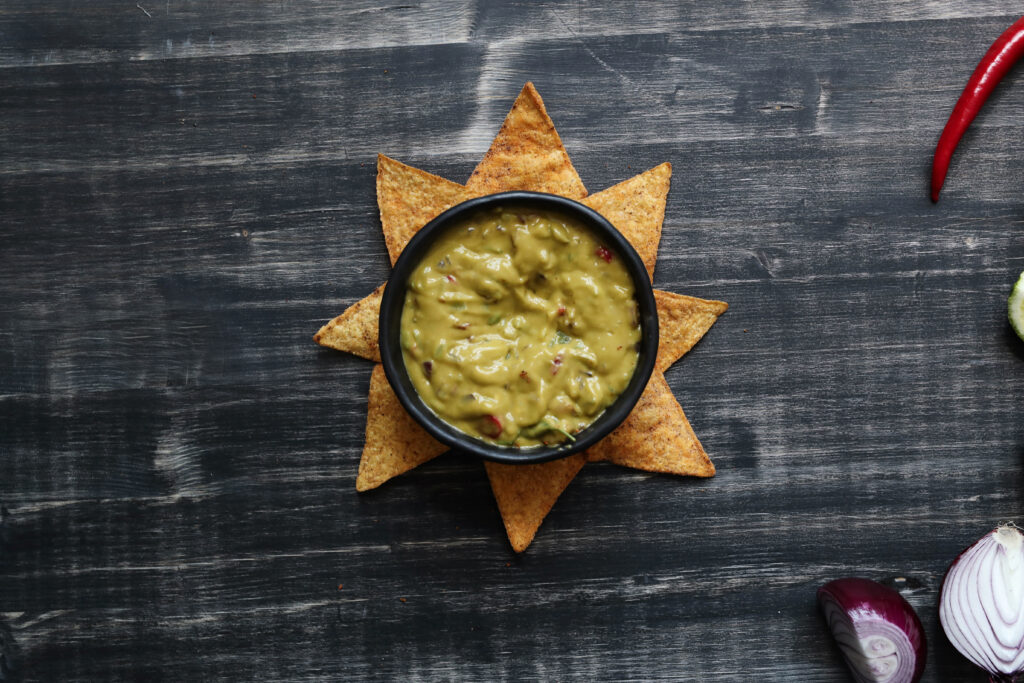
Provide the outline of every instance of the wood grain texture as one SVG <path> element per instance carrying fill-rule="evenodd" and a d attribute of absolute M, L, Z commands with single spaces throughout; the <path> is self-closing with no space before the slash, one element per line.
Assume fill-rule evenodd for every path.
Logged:
<path fill-rule="evenodd" d="M 999 520 L 1020 519 L 1024 457 L 1024 349 L 1005 321 L 1005 298 L 1024 265 L 1022 76 L 1000 87 L 961 144 L 938 206 L 926 196 L 931 151 L 952 104 L 985 47 L 1021 11 L 1016 3 L 923 2 L 631 3 L 215 3 L 143 2 L 7 2 L 0 12 L 0 598 L 0 680 L 619 680 L 839 682 L 849 678 L 813 604 L 816 586 L 839 576 L 906 577 L 932 646 L 925 682 L 973 680 L 974 672 L 942 637 L 935 609 L 941 575 L 956 553 Z M 511 552 L 482 464 L 449 453 L 364 495 L 353 491 L 364 430 L 371 363 L 313 345 L 312 333 L 385 280 L 389 265 L 373 193 L 378 152 L 460 183 L 466 181 L 525 81 L 534 81 L 584 183 L 594 193 L 668 160 L 674 171 L 654 283 L 659 289 L 729 302 L 730 309 L 666 378 L 719 472 L 710 480 L 685 479 L 596 464 L 584 468 L 558 501 L 526 554 Z"/>

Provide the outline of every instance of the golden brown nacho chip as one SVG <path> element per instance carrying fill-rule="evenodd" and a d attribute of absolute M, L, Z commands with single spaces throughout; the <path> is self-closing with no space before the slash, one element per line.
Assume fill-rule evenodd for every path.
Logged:
<path fill-rule="evenodd" d="M 639 401 L 625 421 L 611 434 L 586 451 L 587 461 L 609 461 L 618 465 L 654 472 L 707 477 L 715 475 L 715 468 L 694 433 L 681 407 L 675 399 L 663 374 L 656 370 Z"/>
<path fill-rule="evenodd" d="M 659 347 L 655 367 L 657 372 L 663 372 L 693 347 L 704 335 L 729 305 L 725 302 L 701 299 L 659 290 L 654 290 L 659 322 Z"/>
<path fill-rule="evenodd" d="M 726 308 L 727 304 L 655 291 L 662 337 L 654 374 L 641 399 L 621 427 L 585 453 L 538 465 L 512 466 L 486 462 L 486 468 L 512 547 L 519 553 L 527 548 L 552 505 L 589 458 L 644 470 L 709 477 L 715 472 L 661 372 L 691 348 Z M 548 192 L 579 200 L 588 195 L 534 86 L 527 82 L 490 147 L 465 186 L 379 155 L 376 194 L 389 255 L 392 265 L 413 235 L 426 223 L 455 204 L 480 195 L 518 189 Z M 447 448 L 432 438 L 405 412 L 388 383 L 381 365 L 376 365 L 371 375 L 365 443 L 356 486 L 359 491 L 366 491 L 443 453 Z M 649 273 L 653 276 L 672 167 L 665 163 L 589 198 L 586 203 L 609 219 L 637 249 Z M 376 330 L 383 285 L 323 327 L 314 337 L 317 343 L 379 361 Z"/>
<path fill-rule="evenodd" d="M 378 154 L 377 195 L 382 226 L 390 259 L 393 266 L 404 247 L 418 230 L 445 210 L 477 195 L 464 186 Z"/>
<path fill-rule="evenodd" d="M 468 180 L 465 186 L 481 195 L 513 190 L 524 190 L 552 193 L 578 200 L 586 196 L 587 192 L 568 155 L 539 95 L 532 83 L 526 83 L 487 152 Z"/>
<path fill-rule="evenodd" d="M 323 346 L 342 351 L 348 352 L 379 363 L 381 359 L 378 346 L 378 324 L 381 300 L 385 285 L 383 283 L 371 294 L 350 306 L 341 314 L 323 326 L 314 336 L 314 341 Z"/>
<path fill-rule="evenodd" d="M 524 465 L 508 465 L 486 461 L 485 466 L 511 545 L 517 553 L 525 550 L 530 544 L 543 520 L 561 494 L 587 461 L 582 453 L 545 463 Z"/>
<path fill-rule="evenodd" d="M 356 484 L 357 491 L 365 491 L 376 487 L 393 477 L 412 469 L 446 451 L 447 447 L 434 439 L 414 421 L 403 408 L 386 379 L 383 366 L 378 364 L 374 366 L 370 382 L 365 444 L 360 463 Z"/>
<path fill-rule="evenodd" d="M 671 174 L 671 164 L 666 162 L 643 173 L 583 199 L 582 203 L 592 208 L 609 220 L 630 243 L 641 257 L 652 281 L 656 262 Z"/>

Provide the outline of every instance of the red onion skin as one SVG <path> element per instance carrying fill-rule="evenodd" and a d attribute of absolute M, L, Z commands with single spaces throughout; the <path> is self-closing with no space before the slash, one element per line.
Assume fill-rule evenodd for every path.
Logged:
<path fill-rule="evenodd" d="M 964 557 L 984 541 L 988 541 L 994 535 L 1003 529 L 1012 529 L 1020 534 L 1020 529 L 1012 524 L 999 526 L 983 536 L 959 553 L 948 568 L 942 582 L 939 595 L 940 607 L 939 611 L 940 623 L 950 642 L 958 651 L 974 664 L 988 673 L 990 683 L 1016 683 L 1024 680 L 1024 672 L 993 672 L 965 653 L 950 634 L 946 623 L 947 619 L 946 613 L 947 609 L 945 605 L 946 593 L 950 578 Z"/>
<path fill-rule="evenodd" d="M 915 683 L 922 677 L 926 662 L 927 644 L 922 625 L 912 606 L 895 590 L 868 579 L 850 577 L 831 581 L 818 589 L 817 595 L 819 604 L 828 619 L 827 603 L 833 601 L 856 625 L 872 621 L 886 622 L 905 636 L 914 655 L 914 667 L 910 676 L 892 680 Z M 841 646 L 841 651 L 857 678 L 857 672 Z M 835 635 L 833 624 L 828 625 Z"/>

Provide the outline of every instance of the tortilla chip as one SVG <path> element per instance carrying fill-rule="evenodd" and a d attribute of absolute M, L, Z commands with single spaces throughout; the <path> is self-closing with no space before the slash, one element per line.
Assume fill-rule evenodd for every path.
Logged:
<path fill-rule="evenodd" d="M 704 335 L 727 308 L 728 304 L 720 301 L 706 300 L 658 290 L 654 290 L 659 323 L 659 345 L 655 368 L 659 372 L 663 372 L 692 348 Z"/>
<path fill-rule="evenodd" d="M 671 164 L 666 162 L 645 172 L 586 198 L 582 202 L 607 218 L 630 243 L 639 254 L 652 280 L 656 262 L 671 174 Z"/>
<path fill-rule="evenodd" d="M 536 89 L 529 81 L 521 91 L 489 149 L 468 180 L 466 186 L 480 195 L 515 190 L 524 190 L 550 193 L 581 200 L 587 192 L 569 157 Z"/>
<path fill-rule="evenodd" d="M 727 307 L 724 303 L 655 291 L 662 337 L 654 375 L 640 400 L 623 425 L 584 454 L 537 465 L 512 466 L 486 462 L 486 468 L 512 547 L 519 553 L 527 548 L 552 505 L 589 458 L 656 472 L 712 476 L 715 472 L 661 372 L 693 346 Z M 377 198 L 389 256 L 393 265 L 410 239 L 422 226 L 451 206 L 479 195 L 518 189 L 548 192 L 580 200 L 588 195 L 535 88 L 528 82 L 518 97 L 491 146 L 465 186 L 378 155 Z M 371 376 L 365 442 L 355 488 L 364 492 L 445 452 L 446 447 L 432 438 L 406 413 L 388 383 L 381 365 L 376 365 Z M 663 164 L 591 197 L 586 203 L 609 219 L 639 251 L 649 274 L 653 275 L 672 167 Z M 314 337 L 317 343 L 379 361 L 377 322 L 383 285 L 323 327 Z"/>
<path fill-rule="evenodd" d="M 510 542 L 515 552 L 522 552 L 529 546 L 543 520 L 561 494 L 586 462 L 584 454 L 577 454 L 564 458 L 544 463 L 525 465 L 507 465 L 486 461 L 485 466 Z"/>
<path fill-rule="evenodd" d="M 380 154 L 378 158 L 377 196 L 382 226 L 392 266 L 409 240 L 428 222 L 447 209 L 477 195 L 464 186 L 394 160 Z"/>
<path fill-rule="evenodd" d="M 374 366 L 370 382 L 365 443 L 360 463 L 356 484 L 357 491 L 366 491 L 377 487 L 391 478 L 410 470 L 446 451 L 447 447 L 434 439 L 407 414 L 387 381 L 382 364 Z"/>
<path fill-rule="evenodd" d="M 613 432 L 585 452 L 588 461 L 609 461 L 618 465 L 653 472 L 708 477 L 715 475 L 715 468 L 698 440 L 681 407 L 674 397 L 661 371 L 655 371 L 639 401 L 625 421 Z"/>
<path fill-rule="evenodd" d="M 381 362 L 378 344 L 378 324 L 381 301 L 385 284 L 381 285 L 371 294 L 347 308 L 344 312 L 323 326 L 314 336 L 314 341 L 322 346 L 351 353 L 370 360 Z"/>

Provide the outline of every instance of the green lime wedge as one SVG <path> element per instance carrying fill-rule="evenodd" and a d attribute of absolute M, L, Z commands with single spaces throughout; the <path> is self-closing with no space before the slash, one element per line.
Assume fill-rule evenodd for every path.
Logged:
<path fill-rule="evenodd" d="M 1017 335 L 1024 341 L 1024 272 L 1022 272 L 1011 293 L 1008 300 L 1008 315 L 1010 323 Z"/>

